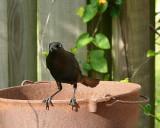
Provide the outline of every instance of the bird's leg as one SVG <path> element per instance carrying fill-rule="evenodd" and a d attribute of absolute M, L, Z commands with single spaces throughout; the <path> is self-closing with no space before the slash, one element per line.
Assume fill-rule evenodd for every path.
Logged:
<path fill-rule="evenodd" d="M 63 89 L 62 88 L 61 82 L 57 82 L 58 90 L 57 92 L 56 92 L 52 95 L 46 99 L 41 102 L 46 103 L 46 110 L 49 110 L 49 104 L 53 105 L 51 101 L 53 96 L 54 96 Z"/>
<path fill-rule="evenodd" d="M 75 84 L 73 85 L 74 89 L 74 92 L 69 104 L 70 105 L 72 106 L 72 111 L 73 109 L 73 107 L 77 105 L 76 104 L 75 93 L 77 88 L 77 84 Z"/>

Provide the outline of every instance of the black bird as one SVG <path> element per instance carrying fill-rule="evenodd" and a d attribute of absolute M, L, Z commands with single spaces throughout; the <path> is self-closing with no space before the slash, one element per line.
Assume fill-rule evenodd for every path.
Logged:
<path fill-rule="evenodd" d="M 58 91 L 56 92 L 48 98 L 44 100 L 43 99 L 43 103 L 46 103 L 46 109 L 49 109 L 49 104 L 52 104 L 51 100 L 54 95 L 55 95 L 62 90 L 62 83 L 68 83 L 73 85 L 74 91 L 73 96 L 70 101 L 70 105 L 72 106 L 72 111 L 73 109 L 73 107 L 76 105 L 75 100 L 76 102 L 75 96 L 75 92 L 77 87 L 77 83 L 79 83 L 79 82 L 86 86 L 93 87 L 94 87 L 99 84 L 99 79 L 95 79 L 89 78 L 83 75 L 81 71 L 78 63 L 74 55 L 74 54 L 71 53 L 65 50 L 64 49 L 61 43 L 57 42 L 54 42 L 49 44 L 49 53 L 46 59 L 47 68 L 48 68 L 51 74 L 56 81 L 58 87 Z"/>

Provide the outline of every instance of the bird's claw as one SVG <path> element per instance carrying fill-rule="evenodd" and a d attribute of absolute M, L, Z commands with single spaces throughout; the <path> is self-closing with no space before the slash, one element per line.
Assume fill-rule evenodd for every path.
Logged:
<path fill-rule="evenodd" d="M 50 97 L 46 99 L 41 102 L 46 103 L 46 110 L 49 110 L 49 105 L 53 106 L 53 102 L 52 104 L 51 99 Z"/>
<path fill-rule="evenodd" d="M 75 97 L 72 97 L 69 104 L 70 105 L 72 106 L 72 111 L 73 109 L 73 107 L 77 106 L 76 105 L 76 101 Z"/>

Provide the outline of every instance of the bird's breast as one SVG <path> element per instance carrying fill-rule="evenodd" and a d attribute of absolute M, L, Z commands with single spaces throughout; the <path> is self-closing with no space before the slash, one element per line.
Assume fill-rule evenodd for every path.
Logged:
<path fill-rule="evenodd" d="M 77 82 L 81 74 L 79 67 L 77 67 L 76 61 L 73 55 L 71 54 L 65 53 L 67 54 L 60 54 L 56 56 L 51 56 L 47 57 L 46 63 L 47 61 L 47 67 L 50 71 L 50 72 L 55 79 L 59 81 L 69 83 L 73 83 Z"/>
<path fill-rule="evenodd" d="M 50 60 L 52 62 L 49 62 L 49 67 L 48 65 L 49 70 L 54 70 L 54 72 L 62 72 L 66 70 L 66 68 L 67 70 L 69 66 L 69 62 L 68 58 L 63 56 L 64 57 L 60 56 L 58 57 L 56 57 Z"/>

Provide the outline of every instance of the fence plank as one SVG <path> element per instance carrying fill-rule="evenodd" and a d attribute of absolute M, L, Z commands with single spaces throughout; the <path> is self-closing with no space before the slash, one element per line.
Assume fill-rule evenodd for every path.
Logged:
<path fill-rule="evenodd" d="M 74 45 L 77 39 L 77 38 L 81 33 L 86 32 L 87 27 L 86 26 L 82 21 L 75 13 L 77 8 L 86 4 L 86 1 L 74 0 L 55 0 L 52 5 L 51 3 L 53 2 L 50 0 L 46 1 L 42 0 L 38 0 L 39 16 L 39 35 L 40 39 L 39 46 L 39 80 L 53 80 L 53 79 L 50 74 L 46 68 L 45 63 L 45 58 L 43 54 L 42 53 L 42 49 L 48 52 L 48 45 L 49 43 L 57 41 L 62 43 L 65 49 L 69 51 Z M 86 49 L 84 48 L 80 50 L 76 56 L 79 60 L 85 61 L 86 57 Z M 44 31 L 47 18 L 50 11 L 51 11 L 50 15 L 50 19 L 49 19 L 45 34 L 44 34 L 43 39 L 42 41 L 42 36 Z"/>
<path fill-rule="evenodd" d="M 35 0 L 8 0 L 8 38 L 9 46 L 8 44 L 9 50 L 9 85 L 12 86 L 18 85 L 25 79 L 29 79 L 35 81 L 37 78 L 37 29 L 37 1 Z"/>
<path fill-rule="evenodd" d="M 149 1 L 143 0 L 139 1 L 135 0 L 128 0 L 125 5 L 121 8 L 121 14 L 119 20 L 113 19 L 113 32 L 112 30 L 113 38 L 112 43 L 113 43 L 112 47 L 113 47 L 112 51 L 113 59 L 113 79 L 116 80 L 124 79 L 126 77 L 130 77 L 132 82 L 139 83 L 142 87 L 142 94 L 145 95 L 149 96 L 151 101 L 153 100 L 154 102 L 154 93 L 151 89 L 150 91 L 151 85 L 153 89 L 154 87 L 154 75 L 152 70 L 154 70 L 154 63 L 144 63 L 141 67 L 137 72 L 134 78 L 133 75 L 138 66 L 140 65 L 146 60 L 147 52 L 152 46 L 153 48 L 154 42 L 151 47 L 150 38 L 150 34 L 149 25 L 150 21 L 149 10 Z M 140 110 L 139 127 L 142 128 L 152 128 L 154 127 L 154 123 L 149 121 L 149 117 L 145 116 L 143 112 L 141 111 Z M 128 73 L 127 70 L 127 66 L 124 49 L 124 43 L 126 43 L 126 47 L 127 51 L 126 50 L 128 61 Z M 153 107 L 154 109 L 154 103 L 150 102 Z M 154 41 L 153 39 L 152 37 L 152 41 Z"/>
<path fill-rule="evenodd" d="M 1 16 L 0 25 L 0 29 L 1 27 L 0 32 L 0 82 L 1 80 L 0 84 L 0 88 L 4 88 L 8 87 L 8 43 L 7 36 L 8 38 L 7 27 L 7 1 L 5 0 L 1 0 L 0 3 L 0 18 Z"/>

